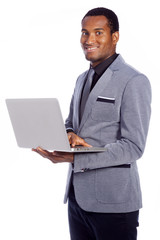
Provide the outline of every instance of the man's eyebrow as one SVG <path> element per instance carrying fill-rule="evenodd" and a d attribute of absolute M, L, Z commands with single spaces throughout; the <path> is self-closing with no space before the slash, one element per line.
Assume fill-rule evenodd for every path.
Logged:
<path fill-rule="evenodd" d="M 97 28 L 93 29 L 97 31 L 98 30 L 104 30 L 104 28 Z M 83 28 L 81 31 L 88 31 L 88 30 Z"/>
<path fill-rule="evenodd" d="M 81 31 L 86 31 L 88 30 L 83 28 Z"/>
<path fill-rule="evenodd" d="M 104 28 L 96 28 L 93 30 L 104 30 Z"/>

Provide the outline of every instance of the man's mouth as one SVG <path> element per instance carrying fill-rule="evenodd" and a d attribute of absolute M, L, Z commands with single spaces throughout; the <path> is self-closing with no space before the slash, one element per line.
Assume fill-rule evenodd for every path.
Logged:
<path fill-rule="evenodd" d="M 85 52 L 93 52 L 97 50 L 99 48 L 97 46 L 93 47 L 89 46 L 85 46 L 84 49 Z"/>

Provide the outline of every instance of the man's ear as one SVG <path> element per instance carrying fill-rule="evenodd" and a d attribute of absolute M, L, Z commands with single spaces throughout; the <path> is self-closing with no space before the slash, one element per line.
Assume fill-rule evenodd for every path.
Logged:
<path fill-rule="evenodd" d="M 114 32 L 112 35 L 112 39 L 114 44 L 116 45 L 119 39 L 119 32 L 117 31 L 118 32 Z"/>

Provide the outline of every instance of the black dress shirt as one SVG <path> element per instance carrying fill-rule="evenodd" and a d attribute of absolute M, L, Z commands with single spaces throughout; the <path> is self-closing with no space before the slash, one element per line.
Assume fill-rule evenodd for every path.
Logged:
<path fill-rule="evenodd" d="M 110 57 L 105 60 L 93 68 L 95 70 L 95 74 L 94 74 L 92 83 L 91 88 L 90 90 L 94 89 L 93 88 L 96 84 L 99 79 L 102 75 L 112 63 L 117 57 L 119 55 L 116 53 L 114 54 Z"/>

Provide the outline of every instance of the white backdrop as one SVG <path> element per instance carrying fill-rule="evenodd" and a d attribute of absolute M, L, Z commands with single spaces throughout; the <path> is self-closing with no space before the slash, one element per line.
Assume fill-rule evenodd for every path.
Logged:
<path fill-rule="evenodd" d="M 64 119 L 67 117 L 70 100 L 76 79 L 80 73 L 88 68 L 89 64 L 84 57 L 79 42 L 81 27 L 80 22 L 85 13 L 91 8 L 104 6 L 112 9 L 117 13 L 120 23 L 120 39 L 117 50 L 127 62 L 148 76 L 151 82 L 153 93 L 152 116 L 145 154 L 138 163 L 143 194 L 143 207 L 140 216 L 139 240 L 160 240 L 159 226 L 160 202 L 160 176 L 159 137 L 160 131 L 159 98 L 159 82 L 158 59 L 160 38 L 159 33 L 159 1 L 136 0 L 132 1 L 124 0 L 97 0 L 87 1 L 61 0 L 57 1 L 49 0 L 1 0 L 0 5 L 0 127 L 0 144 L 1 148 L 0 165 L 0 240 L 37 240 L 49 240 L 53 239 L 62 240 L 69 240 L 67 213 L 67 205 L 63 205 L 63 200 L 68 164 L 62 164 L 56 165 L 28 150 L 18 148 L 13 133 L 5 105 L 5 98 L 34 97 L 57 97 L 60 101 Z"/>

